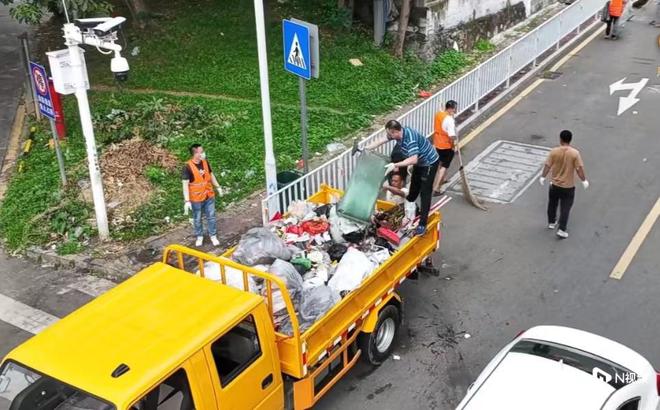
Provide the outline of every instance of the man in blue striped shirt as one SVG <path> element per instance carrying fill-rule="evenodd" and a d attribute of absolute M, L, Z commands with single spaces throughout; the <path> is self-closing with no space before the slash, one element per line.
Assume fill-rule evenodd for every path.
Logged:
<path fill-rule="evenodd" d="M 402 161 L 395 163 L 389 163 L 386 167 L 386 175 L 398 168 L 413 165 L 413 171 L 409 193 L 406 199 L 412 203 L 421 195 L 420 214 L 420 220 L 415 235 L 423 235 L 426 231 L 427 221 L 432 199 L 433 184 L 439 163 L 438 153 L 428 139 L 412 128 L 404 127 L 396 120 L 390 120 L 385 127 L 387 135 L 387 139 L 375 142 L 368 148 L 372 149 L 384 144 L 389 141 L 394 140 L 406 158 Z"/>

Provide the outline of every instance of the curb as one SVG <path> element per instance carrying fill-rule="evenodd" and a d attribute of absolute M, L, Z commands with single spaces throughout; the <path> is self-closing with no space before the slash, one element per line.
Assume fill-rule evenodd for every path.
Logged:
<path fill-rule="evenodd" d="M 0 159 L 2 166 L 0 173 L 0 201 L 3 199 L 7 189 L 8 182 L 12 174 L 11 170 L 15 167 L 16 161 L 20 155 L 20 143 L 21 137 L 25 135 L 26 110 L 24 102 L 19 102 L 14 117 L 6 152 L 4 158 Z M 20 96 L 19 101 L 23 101 L 23 96 Z"/>

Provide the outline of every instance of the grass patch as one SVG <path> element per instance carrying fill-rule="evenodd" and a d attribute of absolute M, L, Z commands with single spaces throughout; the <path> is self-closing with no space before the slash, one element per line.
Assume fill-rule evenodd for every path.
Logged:
<path fill-rule="evenodd" d="M 122 141 L 137 135 L 170 151 L 183 162 L 188 156 L 187 147 L 195 141 L 203 144 L 221 184 L 229 193 L 216 203 L 219 209 L 250 194 L 263 185 L 263 138 L 253 1 L 235 0 L 230 7 L 219 0 L 171 1 L 162 11 L 154 0 L 150 2 L 155 11 L 166 13 L 143 32 L 127 31 L 128 45 L 125 54 L 131 65 L 130 79 L 122 87 L 123 91 L 89 93 L 100 152 L 109 144 Z M 300 157 L 300 120 L 297 79 L 283 70 L 281 18 L 293 16 L 319 24 L 321 32 L 321 58 L 320 79 L 308 81 L 309 141 L 311 151 L 323 151 L 329 142 L 345 139 L 348 135 L 371 124 L 374 117 L 415 99 L 418 91 L 455 76 L 475 61 L 471 56 L 451 50 L 427 64 L 411 54 L 398 61 L 385 50 L 374 47 L 370 32 L 352 24 L 332 0 L 292 0 L 282 4 L 274 2 L 272 23 L 268 28 L 269 65 L 274 141 L 279 170 L 291 169 Z M 0 209 L 0 230 L 10 250 L 21 249 L 33 244 L 56 244 L 59 253 L 75 253 L 88 244 L 93 235 L 93 208 L 81 199 L 80 180 L 87 178 L 87 166 L 75 99 L 68 95 L 64 100 L 69 137 L 64 152 L 70 184 L 65 190 L 59 190 L 57 166 L 53 151 L 48 149 L 48 129 L 38 132 L 35 148 L 25 160 L 25 171 L 14 176 Z M 170 171 L 152 166 L 145 169 L 145 176 L 154 188 L 152 198 L 119 224 L 111 227 L 111 235 L 118 240 L 133 240 L 159 233 L 184 219 L 179 171 Z M 107 58 L 91 48 L 86 56 L 92 84 L 114 85 Z M 220 95 L 233 98 L 175 97 L 162 94 L 158 90 Z M 154 93 L 147 95 L 130 91 L 149 87 Z M 348 62 L 352 58 L 359 58 L 364 65 L 355 67 Z M 140 53 L 131 57 L 132 47 L 139 47 Z"/>

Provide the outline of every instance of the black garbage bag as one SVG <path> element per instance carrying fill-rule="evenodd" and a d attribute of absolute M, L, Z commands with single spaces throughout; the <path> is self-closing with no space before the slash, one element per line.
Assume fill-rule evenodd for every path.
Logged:
<path fill-rule="evenodd" d="M 328 250 L 328 253 L 332 262 L 339 262 L 346 252 L 348 248 L 345 245 L 341 244 L 332 244 Z"/>

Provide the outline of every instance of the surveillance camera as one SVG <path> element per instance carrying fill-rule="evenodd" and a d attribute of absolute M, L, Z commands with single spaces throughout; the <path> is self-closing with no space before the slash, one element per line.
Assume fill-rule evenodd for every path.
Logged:
<path fill-rule="evenodd" d="M 89 18 L 75 19 L 74 24 L 82 30 L 90 30 L 103 23 L 107 22 L 113 18 L 107 17 L 102 18 Z"/>
<path fill-rule="evenodd" d="M 123 57 L 117 52 L 116 52 L 114 57 L 111 60 L 111 70 L 114 74 L 116 80 L 121 81 L 126 81 L 128 78 L 129 66 L 127 60 Z"/>
<path fill-rule="evenodd" d="M 104 36 L 118 30 L 122 24 L 127 20 L 123 17 L 113 17 L 93 27 L 93 32 L 98 36 Z"/>

